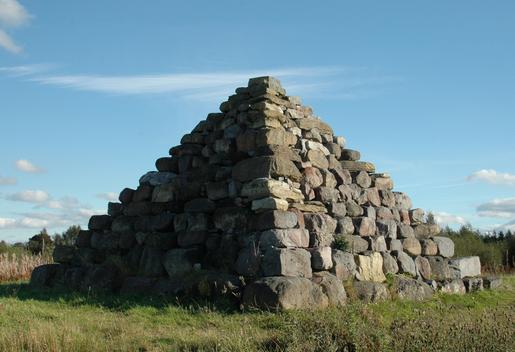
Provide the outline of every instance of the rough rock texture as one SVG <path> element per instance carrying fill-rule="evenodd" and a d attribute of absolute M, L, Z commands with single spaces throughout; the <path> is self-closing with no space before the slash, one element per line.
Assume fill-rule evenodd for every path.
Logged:
<path fill-rule="evenodd" d="M 386 280 L 385 274 L 406 273 L 419 281 L 399 280 L 399 296 L 416 299 L 426 295 L 423 280 L 443 281 L 480 275 L 479 259 L 449 260 L 455 249 L 450 239 L 439 236 L 440 230 L 436 224 L 428 224 L 423 209 L 412 209 L 412 202 L 406 194 L 393 191 L 393 181 L 387 173 L 376 173 L 373 163 L 362 161 L 360 152 L 345 147 L 345 138 L 334 135 L 332 128 L 315 115 L 310 107 L 303 106 L 299 98 L 288 96 L 278 80 L 272 77 L 258 77 L 251 79 L 220 105 L 220 112 L 211 113 L 169 150 L 169 155 L 158 159 L 155 164 L 157 170 L 144 173 L 136 187 L 121 190 L 118 202 L 108 203 L 107 214 L 91 216 L 87 230 L 80 232 L 75 246 L 56 246 L 54 253 L 55 264 L 38 267 L 33 272 L 31 284 L 35 286 L 64 285 L 77 290 L 102 290 L 177 295 L 182 294 L 207 296 L 225 294 L 241 299 L 244 305 L 275 309 L 324 307 L 330 304 L 343 304 L 346 296 L 340 282 L 354 280 L 359 297 L 369 301 L 388 298 L 389 294 L 382 282 Z"/>

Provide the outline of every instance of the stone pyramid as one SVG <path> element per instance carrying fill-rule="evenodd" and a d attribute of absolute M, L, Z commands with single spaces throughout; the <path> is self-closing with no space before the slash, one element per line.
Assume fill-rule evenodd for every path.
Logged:
<path fill-rule="evenodd" d="M 183 136 L 180 145 L 170 149 L 169 155 L 156 160 L 156 170 L 142 176 L 136 189 L 125 188 L 120 194 L 118 203 L 108 203 L 108 215 L 91 216 L 87 230 L 80 233 L 74 246 L 56 246 L 53 264 L 35 268 L 31 281 L 33 285 L 63 284 L 73 289 L 119 291 L 123 293 L 212 296 L 225 294 L 238 299 L 246 306 L 286 309 L 344 304 L 347 296 L 343 283 L 355 296 L 369 301 L 387 298 L 394 289 L 396 297 L 426 298 L 436 289 L 459 292 L 479 287 L 480 279 L 463 279 L 480 275 L 479 258 L 473 257 L 451 260 L 455 247 L 449 238 L 439 236 L 438 225 L 425 223 L 424 210 L 412 208 L 412 202 L 406 194 L 392 191 L 394 183 L 387 173 L 377 173 L 372 163 L 360 161 L 360 152 L 345 148 L 345 139 L 334 135 L 331 127 L 314 115 L 311 108 L 302 105 L 298 97 L 287 96 L 279 81 L 272 77 L 250 78 L 247 87 L 237 88 L 236 93 L 220 105 L 221 112 L 210 114 L 189 133 Z"/>

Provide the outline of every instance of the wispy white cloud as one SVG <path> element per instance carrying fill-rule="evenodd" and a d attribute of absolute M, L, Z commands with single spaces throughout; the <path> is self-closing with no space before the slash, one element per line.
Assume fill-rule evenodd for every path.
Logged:
<path fill-rule="evenodd" d="M 15 185 L 17 182 L 16 178 L 10 177 L 4 177 L 0 176 L 0 186 L 5 185 Z"/>
<path fill-rule="evenodd" d="M 21 52 L 22 51 L 22 47 L 16 44 L 12 38 L 4 31 L 0 28 L 0 47 L 2 47 L 6 50 L 12 53 L 17 54 Z"/>
<path fill-rule="evenodd" d="M 292 78 L 330 76 L 346 69 L 335 67 L 306 67 L 302 68 L 263 70 L 239 72 L 188 73 L 120 76 L 98 75 L 51 75 L 31 78 L 31 80 L 44 84 L 66 87 L 81 90 L 117 94 L 148 94 L 180 92 L 189 96 L 199 93 L 207 93 L 225 88 L 231 89 L 236 85 L 244 85 L 249 77 L 263 76 L 267 75 L 276 76 L 280 78 Z"/>
<path fill-rule="evenodd" d="M 514 233 L 515 233 L 515 220 L 512 220 L 502 225 L 495 227 L 495 230 L 498 231 L 510 231 Z"/>
<path fill-rule="evenodd" d="M 40 190 L 27 190 L 8 195 L 6 198 L 8 200 L 14 201 L 31 203 L 38 204 L 44 203 L 50 200 L 50 196 L 47 192 Z"/>
<path fill-rule="evenodd" d="M 483 217 L 506 218 L 511 218 L 515 217 L 515 198 L 504 198 L 502 199 L 494 199 L 488 202 L 479 205 L 476 209 L 479 216 Z"/>
<path fill-rule="evenodd" d="M 20 159 L 15 162 L 15 165 L 18 170 L 29 173 L 41 173 L 46 171 L 42 168 L 25 159 Z"/>
<path fill-rule="evenodd" d="M 31 16 L 23 6 L 16 0 L 0 0 L 0 24 L 4 26 L 11 27 L 17 27 L 26 24 L 30 20 Z"/>
<path fill-rule="evenodd" d="M 467 181 L 480 181 L 492 184 L 515 186 L 515 174 L 497 172 L 496 170 L 490 169 L 483 169 L 473 173 L 467 177 Z"/>
<path fill-rule="evenodd" d="M 22 52 L 22 47 L 15 43 L 15 42 L 5 30 L 7 28 L 14 28 L 19 27 L 28 23 L 32 17 L 24 7 L 16 0 L 0 0 L 0 47 L 2 47 L 6 50 L 16 54 Z"/>
<path fill-rule="evenodd" d="M 443 225 L 466 225 L 468 222 L 464 217 L 451 214 L 444 212 L 433 212 L 433 214 L 437 223 Z"/>
<path fill-rule="evenodd" d="M 49 64 L 30 64 L 32 65 L 9 66 L 0 67 L 0 73 L 15 77 L 20 76 L 26 76 L 44 72 L 49 70 L 55 67 L 55 65 Z"/>
<path fill-rule="evenodd" d="M 96 195 L 97 198 L 105 200 L 112 202 L 118 201 L 118 194 L 114 192 L 107 192 L 105 193 L 100 193 Z"/>
<path fill-rule="evenodd" d="M 307 94 L 325 98 L 342 100 L 355 99 L 369 95 L 366 91 L 375 86 L 382 85 L 396 79 L 392 77 L 375 77 L 376 74 L 359 67 L 341 67 L 335 66 L 284 68 L 231 71 L 221 71 L 198 73 L 173 73 L 151 74 L 121 75 L 103 75 L 59 74 L 50 72 L 42 73 L 44 70 L 49 71 L 52 67 L 48 65 L 30 65 L 26 67 L 0 67 L 0 72 L 12 75 L 24 75 L 26 80 L 42 84 L 77 90 L 118 95 L 135 95 L 164 94 L 187 99 L 206 101 L 212 101 L 217 100 L 232 93 L 235 86 L 246 86 L 249 77 L 268 76 L 275 76 L 282 80 L 289 93 L 296 95 Z"/>

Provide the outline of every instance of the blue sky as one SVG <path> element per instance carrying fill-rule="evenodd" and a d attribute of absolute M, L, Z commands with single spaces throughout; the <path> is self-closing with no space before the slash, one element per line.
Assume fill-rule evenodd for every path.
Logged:
<path fill-rule="evenodd" d="M 484 230 L 515 225 L 515 1 L 444 1 L 352 1 L 266 1 L 254 2 L 232 1 L 40 1 L 0 0 L 0 211 L 0 240 L 24 240 L 44 226 L 54 233 L 74 223 L 85 225 L 90 214 L 105 212 L 107 200 L 125 187 L 136 187 L 138 179 L 186 133 L 251 76 L 269 74 L 279 76 L 289 95 L 298 95 L 339 134 L 346 137 L 349 148 L 360 150 L 364 160 L 375 162 L 378 171 L 391 173 L 398 190 L 410 194 L 415 206 L 434 211 L 441 222 L 455 226 L 467 222 Z"/>

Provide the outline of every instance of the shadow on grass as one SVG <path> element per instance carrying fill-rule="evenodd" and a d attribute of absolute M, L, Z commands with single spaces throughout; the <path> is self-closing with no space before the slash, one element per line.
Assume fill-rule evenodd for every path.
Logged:
<path fill-rule="evenodd" d="M 87 305 L 100 307 L 116 311 L 126 311 L 136 307 L 166 308 L 171 307 L 182 309 L 194 314 L 197 313 L 216 312 L 226 314 L 237 314 L 241 312 L 236 301 L 228 298 L 194 299 L 190 297 L 156 296 L 158 295 L 129 295 L 89 292 L 79 292 L 70 290 L 64 287 L 44 288 L 31 286 L 25 282 L 8 282 L 6 283 L 0 283 L 0 298 L 13 298 L 23 301 L 32 300 L 64 303 L 77 306 Z"/>

